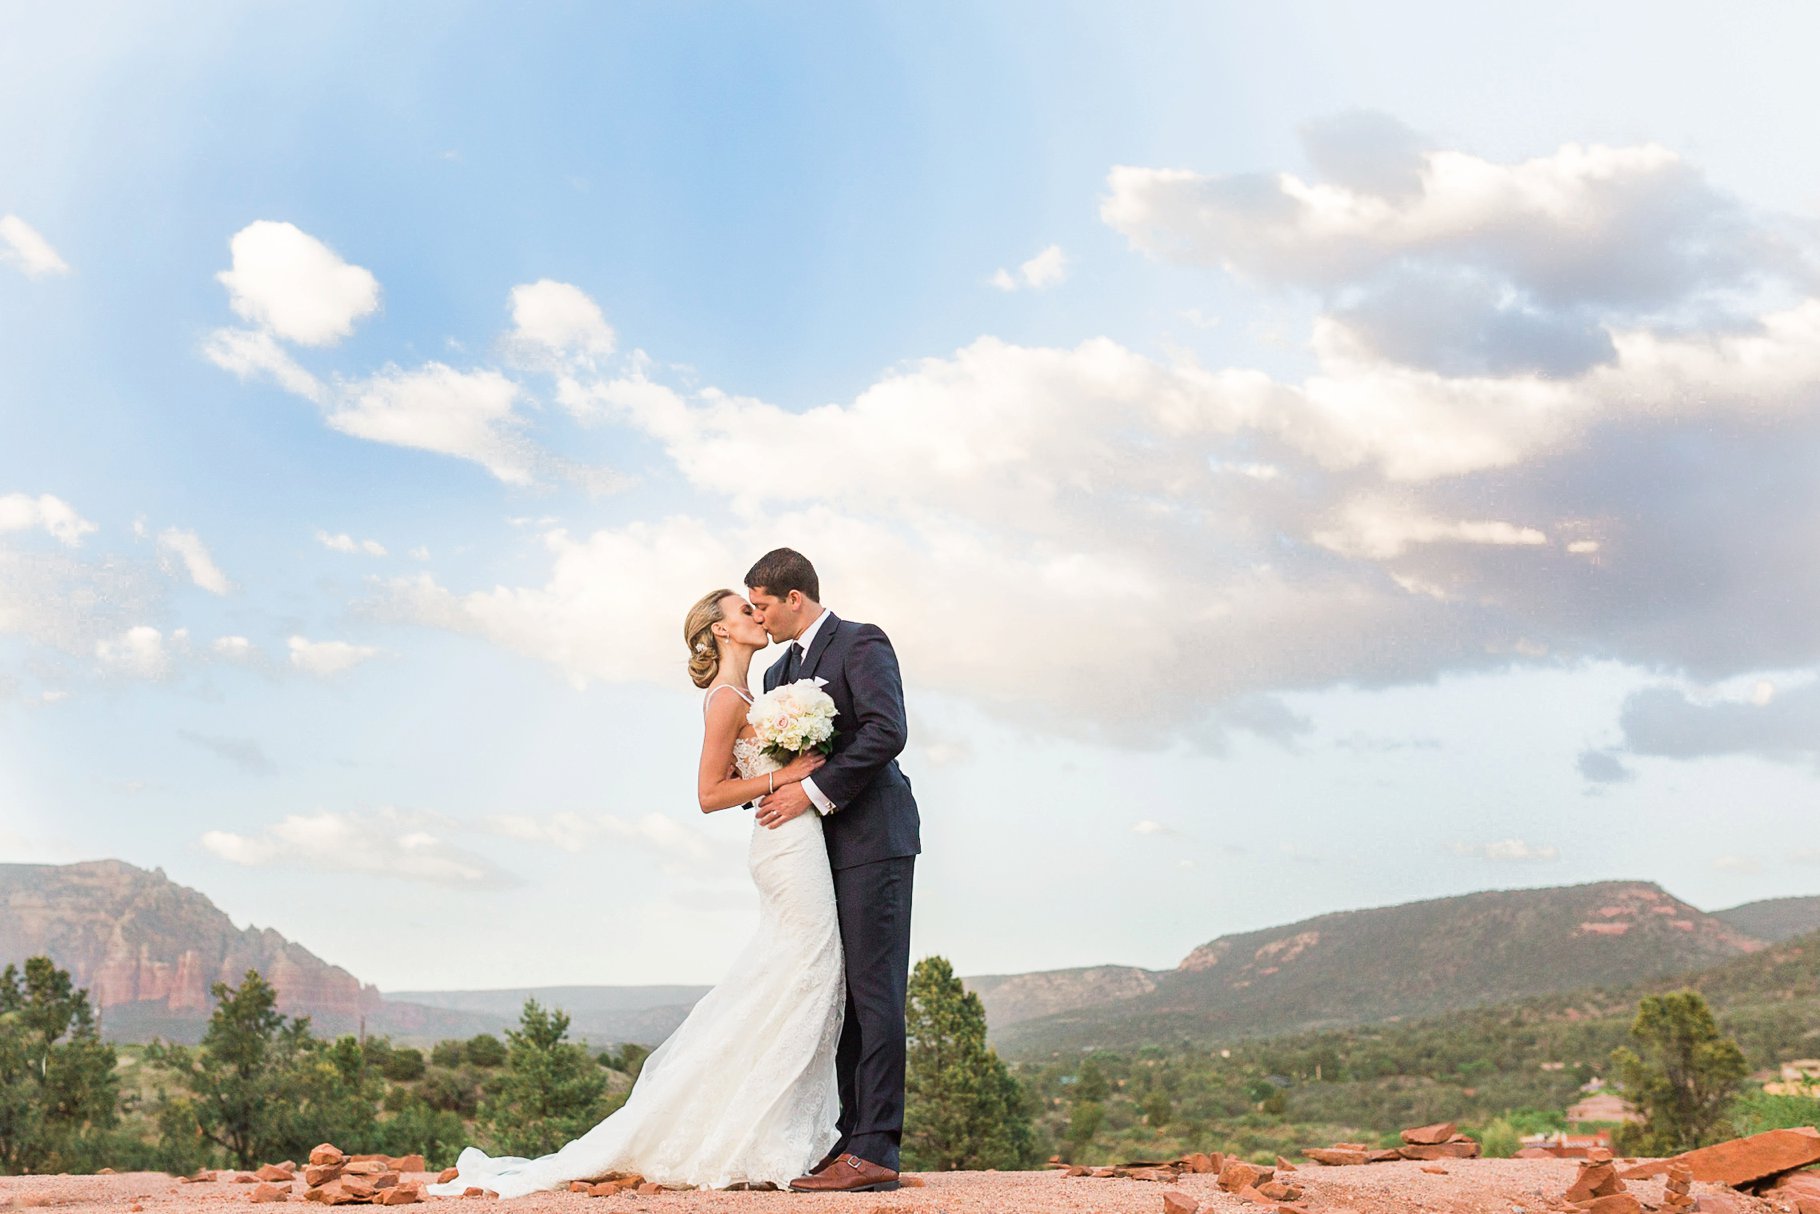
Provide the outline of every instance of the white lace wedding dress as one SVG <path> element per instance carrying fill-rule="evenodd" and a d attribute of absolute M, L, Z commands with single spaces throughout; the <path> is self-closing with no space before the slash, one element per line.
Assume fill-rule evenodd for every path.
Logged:
<path fill-rule="evenodd" d="M 845 1004 L 843 963 L 832 879 L 819 815 L 807 811 L 774 830 L 753 824 L 747 864 L 762 900 L 757 930 L 724 980 L 699 1001 L 682 1025 L 647 1058 L 625 1105 L 580 1137 L 541 1158 L 491 1157 L 471 1146 L 460 1152 L 457 1177 L 427 1189 L 434 1196 L 457 1196 L 474 1185 L 510 1198 L 616 1172 L 638 1173 L 653 1182 L 719 1188 L 738 1183 L 787 1185 L 834 1147 L 839 1106 L 834 1060 Z M 741 777 L 765 774 L 779 766 L 751 739 L 734 743 L 734 759 Z"/>

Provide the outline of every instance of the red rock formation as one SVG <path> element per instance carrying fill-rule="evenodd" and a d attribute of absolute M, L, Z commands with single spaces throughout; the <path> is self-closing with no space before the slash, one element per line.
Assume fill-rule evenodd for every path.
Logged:
<path fill-rule="evenodd" d="M 204 1019 L 214 1004 L 208 988 L 217 981 L 237 986 L 248 969 L 258 970 L 277 989 L 279 1008 L 287 1013 L 333 1017 L 342 1022 L 376 1011 L 382 1001 L 378 991 L 269 929 L 239 928 L 202 894 L 170 881 L 161 869 L 147 871 L 113 859 L 67 865 L 0 865 L 0 965 L 23 962 L 29 955 L 50 955 L 103 1011 L 124 1006 L 190 1019 Z"/>

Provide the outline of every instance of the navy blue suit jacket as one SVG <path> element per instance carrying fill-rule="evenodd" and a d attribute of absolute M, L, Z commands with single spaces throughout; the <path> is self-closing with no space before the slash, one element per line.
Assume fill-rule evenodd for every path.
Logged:
<path fill-rule="evenodd" d="M 795 644 L 764 673 L 764 688 L 768 693 L 783 682 L 816 677 L 828 680 L 824 689 L 837 707 L 835 751 L 811 779 L 837 809 L 823 818 L 823 828 L 832 868 L 841 869 L 920 853 L 920 817 L 910 784 L 895 761 L 907 742 L 907 725 L 900 671 L 895 653 L 885 633 L 874 625 L 845 621 L 828 612 L 802 662 L 792 664 Z"/>

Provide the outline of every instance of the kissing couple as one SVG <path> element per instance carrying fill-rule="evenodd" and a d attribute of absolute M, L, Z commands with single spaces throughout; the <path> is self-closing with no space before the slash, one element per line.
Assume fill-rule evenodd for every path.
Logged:
<path fill-rule="evenodd" d="M 765 555 L 745 574 L 746 595 L 716 589 L 690 607 L 684 625 L 690 678 L 705 694 L 698 800 L 704 813 L 744 806 L 756 808 L 747 866 L 761 899 L 757 930 L 725 979 L 698 1002 L 681 1026 L 648 1057 L 624 1105 L 581 1136 L 541 1158 L 490 1157 L 473 1146 L 462 1150 L 452 1181 L 428 1187 L 432 1195 L 457 1196 L 476 1186 L 509 1198 L 623 1172 L 660 1184 L 839 1192 L 896 1190 L 904 1111 L 905 1015 L 913 870 L 921 824 L 910 784 L 895 762 L 908 736 L 896 653 L 881 628 L 841 619 L 821 605 L 817 572 L 803 555 L 782 547 Z M 782 760 L 753 727 L 773 693 L 804 681 L 833 701 L 834 733 L 826 743 Z M 787 647 L 763 677 L 766 700 L 756 706 L 747 688 L 751 659 L 772 640 Z"/>

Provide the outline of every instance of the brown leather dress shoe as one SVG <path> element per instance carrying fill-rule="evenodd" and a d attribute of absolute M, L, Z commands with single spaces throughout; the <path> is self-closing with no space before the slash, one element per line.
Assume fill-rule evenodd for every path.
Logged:
<path fill-rule="evenodd" d="M 841 1155 L 825 1167 L 810 1175 L 798 1178 L 790 1183 L 790 1190 L 797 1192 L 879 1192 L 896 1190 L 901 1186 L 897 1172 L 869 1162 L 849 1153 Z"/>

